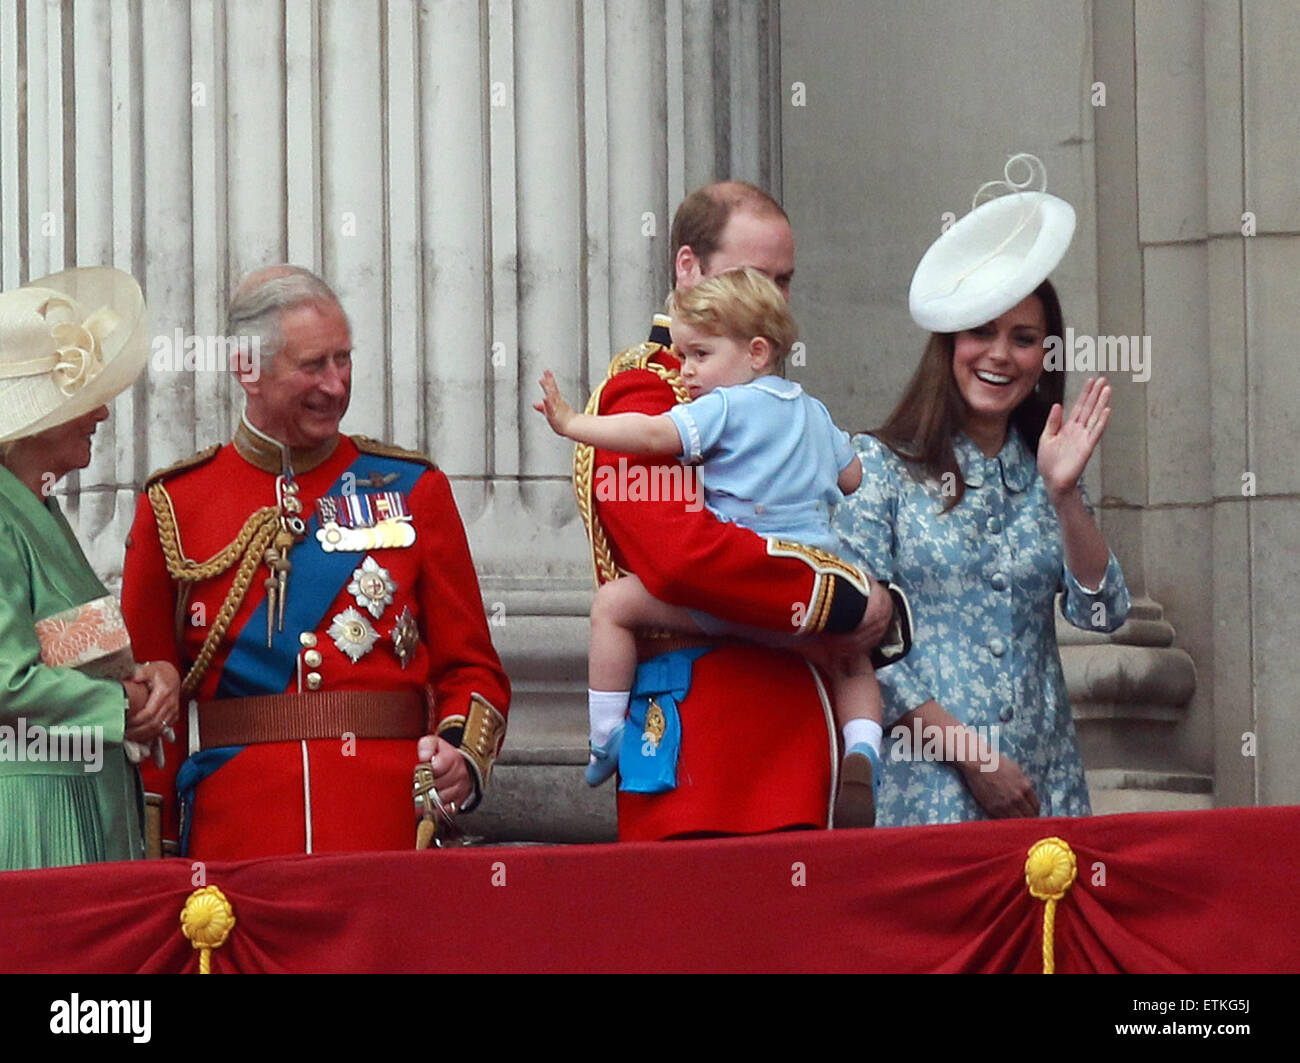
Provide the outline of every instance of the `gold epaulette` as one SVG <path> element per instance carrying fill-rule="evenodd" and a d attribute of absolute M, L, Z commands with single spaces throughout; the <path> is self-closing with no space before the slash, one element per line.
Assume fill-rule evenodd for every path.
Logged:
<path fill-rule="evenodd" d="M 221 449 L 222 444 L 214 444 L 190 456 L 152 473 L 145 482 L 146 489 L 152 485 L 179 473 L 204 464 L 213 459 Z"/>
<path fill-rule="evenodd" d="M 573 487 L 578 510 L 588 534 L 595 582 L 599 585 L 626 574 L 614 560 L 605 532 L 595 514 L 592 493 L 595 448 L 587 444 L 579 444 L 575 447 L 573 463 Z M 587 414 L 598 414 L 600 399 L 605 385 L 616 375 L 628 370 L 641 369 L 652 371 L 671 387 L 678 404 L 688 401 L 689 395 L 678 371 L 651 361 L 665 348 L 660 343 L 645 341 L 616 354 L 611 361 L 606 378 L 593 392 L 585 408 Z"/>
<path fill-rule="evenodd" d="M 350 438 L 360 451 L 367 454 L 415 462 L 426 466 L 431 469 L 437 469 L 436 463 L 429 457 L 422 453 L 405 449 L 368 437 L 360 435 L 354 435 Z"/>

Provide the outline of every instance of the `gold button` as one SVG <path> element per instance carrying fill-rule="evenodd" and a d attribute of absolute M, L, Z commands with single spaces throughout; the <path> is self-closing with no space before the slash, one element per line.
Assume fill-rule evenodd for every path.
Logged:
<path fill-rule="evenodd" d="M 306 678 L 308 689 L 313 690 L 318 690 L 322 682 L 322 678 L 320 674 L 316 672 L 310 672 Z"/>
<path fill-rule="evenodd" d="M 300 634 L 300 645 L 306 648 L 311 648 L 316 646 L 318 641 L 317 636 L 311 632 L 304 632 Z"/>
<path fill-rule="evenodd" d="M 322 662 L 322 655 L 317 649 L 309 649 L 304 654 L 304 661 L 307 666 L 311 668 L 318 668 Z"/>

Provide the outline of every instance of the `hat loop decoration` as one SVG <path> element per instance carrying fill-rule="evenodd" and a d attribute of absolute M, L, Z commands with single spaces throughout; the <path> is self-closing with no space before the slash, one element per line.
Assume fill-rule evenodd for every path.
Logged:
<path fill-rule="evenodd" d="M 56 349 L 57 360 L 51 372 L 54 381 L 64 395 L 70 397 L 93 380 L 104 367 L 102 341 L 120 325 L 120 318 L 107 307 L 101 307 L 80 324 L 65 322 L 55 324 L 51 329 L 51 336 L 59 346 Z"/>
<path fill-rule="evenodd" d="M 236 922 L 232 906 L 220 889 L 215 886 L 208 886 L 194 891 L 187 900 L 180 917 L 183 934 L 199 952 L 199 974 L 211 974 L 211 950 L 223 946 Z"/>
<path fill-rule="evenodd" d="M 1067 893 L 1077 875 L 1077 861 L 1071 848 L 1062 838 L 1050 837 L 1036 842 L 1029 850 L 1025 866 L 1025 880 L 1031 896 L 1045 901 L 1042 950 L 1044 975 L 1054 973 L 1054 928 L 1056 903 Z"/>
<path fill-rule="evenodd" d="M 972 196 L 972 212 L 978 207 L 985 192 L 997 189 L 1004 190 L 989 195 L 987 201 L 1002 195 L 1018 194 L 1027 190 L 1046 193 L 1046 172 L 1042 161 L 1030 153 L 1019 153 L 1010 157 L 1004 167 L 1004 178 L 983 183 Z M 1020 216 L 1006 237 L 981 260 L 972 265 L 954 281 L 953 289 L 977 270 L 999 255 L 1022 233 L 1034 214 L 1033 203 L 1022 201 Z M 1022 182 L 1015 181 L 1011 175 L 1012 167 L 1019 162 L 1025 163 L 1029 171 L 1028 177 Z"/>
<path fill-rule="evenodd" d="M 1033 293 L 1061 260 L 1070 243 L 1075 227 L 1075 212 L 1068 203 L 1045 192 L 1047 182 L 1044 164 L 1033 154 L 1019 153 L 1007 159 L 1002 178 L 981 184 L 972 199 L 972 210 L 938 237 L 923 256 L 913 276 L 909 293 L 909 310 L 916 323 L 935 333 L 951 334 L 993 321 Z"/>
<path fill-rule="evenodd" d="M 979 186 L 972 199 L 972 211 L 981 204 L 981 198 L 989 189 L 1004 189 L 998 195 L 1022 192 L 1037 184 L 1033 191 L 1046 192 L 1046 177 L 1045 166 L 1037 156 L 1029 153 L 1017 153 L 1009 158 L 1004 167 L 1004 177 L 986 182 Z M 1011 175 L 1011 169 L 1018 163 L 1022 163 L 1027 167 L 1029 174 L 1024 181 L 1016 181 Z M 996 195 L 989 195 L 990 200 Z"/>

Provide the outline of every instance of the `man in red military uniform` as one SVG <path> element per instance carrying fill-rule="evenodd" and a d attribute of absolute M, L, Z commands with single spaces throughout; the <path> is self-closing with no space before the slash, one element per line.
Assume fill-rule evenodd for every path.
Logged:
<path fill-rule="evenodd" d="M 232 335 L 260 337 L 260 373 L 242 361 L 246 408 L 234 439 L 150 477 L 138 506 L 126 556 L 122 605 L 137 653 L 177 664 L 190 705 L 166 770 L 145 773 L 148 786 L 164 794 L 164 836 L 197 858 L 236 859 L 296 852 L 413 848 L 417 834 L 411 784 L 416 763 L 432 764 L 432 782 L 449 816 L 478 802 L 504 735 L 510 688 L 492 646 L 464 531 L 446 477 L 424 457 L 337 431 L 350 398 L 351 340 L 347 318 L 325 282 L 296 267 L 272 267 L 246 278 L 237 291 L 229 312 Z"/>
<path fill-rule="evenodd" d="M 798 827 L 828 827 L 837 787 L 837 733 L 826 692 L 814 669 L 796 654 L 737 642 L 709 643 L 677 637 L 644 640 L 630 725 L 641 735 L 636 696 L 649 697 L 644 748 L 652 753 L 666 725 L 650 722 L 659 702 L 671 699 L 681 720 L 676 779 L 629 792 L 626 777 L 617 796 L 620 840 L 646 840 L 700 834 L 754 833 Z M 737 622 L 783 632 L 842 633 L 859 649 L 874 646 L 894 620 L 891 596 L 852 565 L 797 544 L 768 541 L 735 524 L 720 522 L 683 493 L 607 490 L 602 485 L 635 482 L 666 484 L 683 482 L 673 464 L 580 446 L 575 455 L 575 487 L 591 541 L 597 577 L 602 583 L 624 572 L 634 572 L 656 598 Z M 736 181 L 700 188 L 683 202 L 672 224 L 676 284 L 682 289 L 730 268 L 751 266 L 769 275 L 787 296 L 794 269 L 794 239 L 782 208 L 759 189 Z M 649 340 L 614 357 L 606 379 L 588 403 L 588 412 L 660 414 L 687 398 L 664 316 L 657 315 Z"/>

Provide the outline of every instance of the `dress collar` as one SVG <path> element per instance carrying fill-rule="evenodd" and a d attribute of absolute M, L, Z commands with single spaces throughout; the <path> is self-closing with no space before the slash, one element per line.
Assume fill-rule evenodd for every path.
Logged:
<path fill-rule="evenodd" d="M 745 386 L 755 388 L 782 399 L 796 399 L 802 392 L 801 385 L 796 382 L 769 374 L 755 379 Z"/>
<path fill-rule="evenodd" d="M 233 446 L 242 458 L 263 471 L 273 475 L 299 475 L 304 474 L 324 463 L 336 450 L 340 436 L 336 435 L 330 440 L 311 448 L 301 447 L 291 448 L 251 425 L 243 413 L 233 439 Z"/>
<path fill-rule="evenodd" d="M 1026 490 L 1032 481 L 1037 463 L 1015 427 L 1008 426 L 1007 438 L 997 456 L 990 458 L 985 456 L 979 446 L 961 431 L 955 434 L 953 442 L 955 454 L 965 483 L 971 487 L 981 487 L 987 475 L 999 475 L 1008 490 L 1018 492 Z"/>

